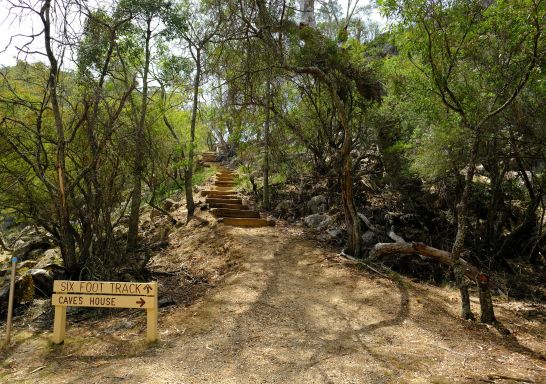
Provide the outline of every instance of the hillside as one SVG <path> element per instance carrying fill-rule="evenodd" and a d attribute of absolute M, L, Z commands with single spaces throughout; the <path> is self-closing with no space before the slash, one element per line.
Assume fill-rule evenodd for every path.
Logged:
<path fill-rule="evenodd" d="M 150 269 L 159 283 L 160 301 L 168 305 L 160 309 L 160 341 L 154 345 L 144 343 L 145 316 L 143 311 L 127 310 L 107 312 L 89 311 L 69 313 L 69 327 L 64 345 L 56 346 L 49 342 L 52 324 L 51 310 L 33 320 L 31 313 L 17 319 L 13 347 L 3 351 L 0 377 L 4 383 L 113 383 L 126 382 L 149 383 L 433 383 L 541 383 L 546 376 L 546 335 L 544 308 L 521 302 L 496 302 L 497 317 L 509 331 L 509 336 L 494 327 L 459 320 L 457 291 L 451 287 L 438 287 L 415 282 L 393 273 L 378 274 L 339 256 L 338 251 L 312 240 L 313 233 L 299 224 L 293 226 L 280 221 L 276 227 L 239 228 L 220 225 L 207 211 L 198 210 L 198 216 L 186 226 L 173 229 L 169 236 L 169 246 L 152 257 Z M 175 212 L 174 217 L 185 215 L 182 207 Z"/>

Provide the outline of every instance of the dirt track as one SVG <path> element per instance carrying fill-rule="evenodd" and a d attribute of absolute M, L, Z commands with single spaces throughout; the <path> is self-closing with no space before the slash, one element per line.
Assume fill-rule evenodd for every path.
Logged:
<path fill-rule="evenodd" d="M 221 243 L 238 266 L 196 303 L 186 308 L 172 308 L 161 315 L 161 342 L 150 348 L 142 342 L 142 332 L 89 338 L 83 330 L 75 328 L 64 346 L 35 347 L 44 349 L 41 363 L 11 362 L 13 370 L 4 379 L 25 382 L 92 383 L 418 383 L 488 382 L 509 383 L 501 377 L 526 378 L 538 383 L 546 376 L 546 366 L 538 354 L 545 354 L 544 333 L 541 323 L 520 321 L 518 338 L 504 338 L 494 329 L 458 320 L 455 291 L 415 284 L 402 280 L 397 282 L 340 264 L 336 255 L 301 237 L 301 229 L 286 227 L 247 229 L 219 226 L 214 229 L 215 241 Z M 509 312 L 498 309 L 500 319 Z M 44 368 L 31 373 L 40 363 Z"/>

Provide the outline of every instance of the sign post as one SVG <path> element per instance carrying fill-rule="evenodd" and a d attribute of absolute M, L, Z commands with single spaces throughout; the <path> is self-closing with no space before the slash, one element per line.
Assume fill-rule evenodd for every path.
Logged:
<path fill-rule="evenodd" d="M 158 297 L 157 282 L 144 283 L 120 282 L 76 281 L 56 280 L 53 287 L 52 304 L 55 308 L 54 330 L 52 340 L 56 345 L 64 342 L 66 323 L 66 310 L 67 306 L 88 307 L 119 308 L 138 308 L 147 310 L 147 341 L 154 342 L 158 339 L 157 323 L 158 319 Z"/>
<path fill-rule="evenodd" d="M 13 309 L 14 295 L 15 285 L 16 269 L 17 257 L 12 257 L 11 261 L 12 263 L 11 273 L 10 286 L 8 301 L 8 309 L 6 329 L 6 345 L 10 344 L 13 313 Z"/>

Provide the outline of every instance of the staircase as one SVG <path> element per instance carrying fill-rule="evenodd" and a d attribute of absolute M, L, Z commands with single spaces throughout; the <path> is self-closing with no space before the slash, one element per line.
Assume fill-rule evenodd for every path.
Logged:
<path fill-rule="evenodd" d="M 206 203 L 210 206 L 212 214 L 219 219 L 217 220 L 227 225 L 241 227 L 256 227 L 275 226 L 275 221 L 261 218 L 259 212 L 250 210 L 248 206 L 244 205 L 241 198 L 238 195 L 235 189 L 235 185 L 236 173 L 219 163 L 215 152 L 203 152 L 202 156 L 203 162 L 214 164 L 218 171 L 215 176 L 214 188 L 202 191 L 202 195 L 206 196 Z"/>

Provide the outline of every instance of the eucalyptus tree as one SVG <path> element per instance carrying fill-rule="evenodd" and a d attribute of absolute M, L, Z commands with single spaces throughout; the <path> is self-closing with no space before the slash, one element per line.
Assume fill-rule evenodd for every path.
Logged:
<path fill-rule="evenodd" d="M 118 34 L 126 25 L 128 19 L 112 17 L 112 10 L 90 9 L 83 4 L 55 2 L 44 0 L 32 6 L 22 3 L 13 5 L 12 12 L 36 19 L 40 27 L 21 48 L 21 53 L 42 56 L 44 63 L 30 64 L 22 61 L 2 73 L 3 90 L 0 105 L 2 117 L 1 144 L 4 149 L 0 175 L 11 183 L 2 190 L 2 199 L 19 213 L 30 218 L 50 232 L 60 247 L 65 266 L 71 274 L 78 275 L 82 269 L 93 270 L 95 265 L 107 264 L 111 256 L 116 254 L 112 249 L 112 225 L 110 214 L 120 200 L 119 185 L 110 181 L 109 176 L 116 175 L 116 166 L 105 172 L 99 172 L 99 166 L 120 164 L 120 159 L 110 162 L 112 142 L 126 102 L 134 87 L 133 81 L 118 81 L 112 74 L 113 64 L 118 58 Z M 81 30 L 70 23 L 81 15 L 84 22 Z M 41 39 L 44 45 L 33 46 L 36 39 Z"/>
<path fill-rule="evenodd" d="M 141 57 L 138 70 L 142 84 L 140 103 L 135 118 L 134 142 L 133 153 L 134 157 L 133 164 L 133 183 L 128 227 L 127 244 L 126 248 L 129 253 L 134 253 L 138 245 L 138 235 L 141 201 L 142 203 L 142 180 L 145 167 L 145 144 L 147 111 L 149 100 L 149 85 L 152 62 L 152 52 L 154 40 L 158 37 L 164 28 L 164 20 L 171 11 L 171 2 L 160 0 L 122 0 L 119 5 L 117 13 L 130 16 L 143 47 L 143 57 Z"/>
<path fill-rule="evenodd" d="M 195 208 L 193 197 L 192 181 L 194 172 L 195 143 L 195 136 L 199 106 L 199 99 L 201 88 L 203 84 L 206 67 L 212 59 L 208 54 L 208 48 L 211 43 L 218 42 L 224 27 L 226 16 L 223 8 L 220 2 L 200 2 L 185 0 L 177 5 L 177 14 L 172 15 L 168 22 L 172 35 L 178 37 L 185 43 L 185 47 L 193 63 L 194 70 L 193 77 L 192 109 L 190 127 L 190 136 L 187 151 L 184 162 L 184 181 L 188 219 L 193 216 Z M 185 19 L 185 23 L 180 22 Z"/>
<path fill-rule="evenodd" d="M 357 257 L 362 257 L 361 225 L 353 195 L 353 171 L 351 153 L 354 143 L 353 138 L 354 122 L 348 112 L 354 96 L 358 96 L 359 108 L 366 108 L 367 100 L 376 99 L 381 95 L 381 89 L 372 72 L 362 56 L 362 48 L 358 46 L 358 42 L 352 40 L 350 44 L 338 44 L 338 42 L 323 35 L 314 26 L 314 1 L 304 1 L 302 5 L 302 17 L 298 25 L 284 13 L 285 6 L 270 6 L 263 1 L 256 1 L 256 32 L 268 47 L 277 63 L 277 66 L 290 73 L 300 76 L 310 76 L 325 86 L 330 100 L 332 110 L 335 111 L 336 121 L 343 136 L 343 140 L 339 150 L 339 164 L 340 186 L 346 226 L 348 234 L 347 253 Z M 287 36 L 287 42 L 274 34 Z"/>
<path fill-rule="evenodd" d="M 381 2 L 387 12 L 398 16 L 401 22 L 398 34 L 401 48 L 428 82 L 430 94 L 443 104 L 457 126 L 467 157 L 459 170 L 465 174 L 463 188 L 457 203 L 457 230 L 451 252 L 461 293 L 463 318 L 471 318 L 468 290 L 463 280 L 464 268 L 460 260 L 467 248 L 466 242 L 470 215 L 470 201 L 476 169 L 480 161 L 480 154 L 487 143 L 487 138 L 494 134 L 497 128 L 493 123 L 494 119 L 513 104 L 529 82 L 539 78 L 538 65 L 545 55 L 544 25 L 546 25 L 545 2 L 540 0 L 484 2 L 480 0 L 468 1 L 409 0 L 398 2 L 386 0 Z M 489 292 L 489 272 L 483 269 L 477 276 L 482 313 L 481 320 L 490 323 L 495 320 Z"/>

